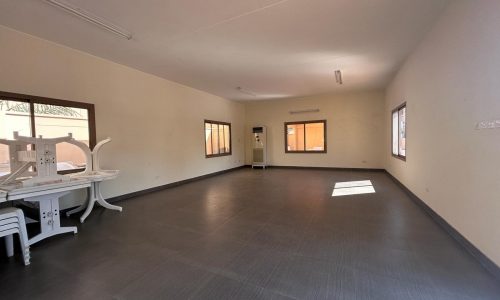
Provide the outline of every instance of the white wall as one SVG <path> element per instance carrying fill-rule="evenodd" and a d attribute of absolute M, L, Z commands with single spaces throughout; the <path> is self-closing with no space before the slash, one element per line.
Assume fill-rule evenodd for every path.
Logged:
<path fill-rule="evenodd" d="M 396 177 L 484 253 L 500 266 L 500 129 L 475 130 L 476 123 L 483 120 L 500 119 L 500 0 L 480 0 L 476 1 L 455 1 L 449 8 L 414 53 L 406 62 L 388 89 L 386 103 L 386 128 L 390 129 L 390 111 L 402 102 L 407 101 L 407 162 L 390 157 L 390 148 L 385 150 L 387 170 Z M 389 145 L 389 130 L 386 139 Z"/>
<path fill-rule="evenodd" d="M 247 122 L 246 135 L 246 163 L 251 164 L 251 127 L 257 125 L 263 125 L 267 127 L 268 141 L 268 161 L 269 165 L 284 166 L 342 167 L 353 168 L 383 168 L 384 157 L 383 153 L 384 131 L 384 92 L 365 92 L 331 95 L 326 95 L 293 99 L 251 102 L 246 104 L 246 118 Z M 327 154 L 305 154 L 285 153 L 284 136 L 284 123 L 290 121 L 322 120 L 327 119 Z M 289 111 L 293 110 L 316 109 L 320 109 L 320 113 L 290 114 Z"/>
<path fill-rule="evenodd" d="M 106 168 L 122 170 L 121 176 L 116 180 L 103 185 L 103 194 L 107 198 L 149 188 L 238 166 L 244 165 L 244 105 L 218 97 L 65 47 L 0 26 L 0 90 L 4 91 L 62 99 L 94 103 L 96 112 L 97 137 L 98 141 L 109 136 L 113 138 L 113 142 L 103 148 L 102 166 Z M 204 151 L 204 119 L 232 122 L 233 156 L 206 159 Z"/>
<path fill-rule="evenodd" d="M 65 47 L 5 28 L 0 26 L 0 90 L 12 92 L 95 103 L 98 140 L 110 136 L 115 140 L 104 149 L 103 167 L 123 170 L 120 179 L 104 185 L 104 196 L 110 197 L 132 192 L 241 165 L 251 162 L 250 151 L 244 156 L 244 139 L 249 149 L 250 126 L 265 125 L 269 128 L 269 159 L 271 165 L 377 168 L 385 167 L 394 175 L 496 263 L 500 265 L 500 130 L 475 131 L 476 122 L 500 118 L 500 0 L 457 1 L 452 4 L 415 52 L 406 62 L 388 89 L 385 104 L 383 94 L 376 92 L 314 97 L 243 104 L 233 102 Z M 326 118 L 328 122 L 328 154 L 284 154 L 283 122 Z M 232 122 L 233 156 L 208 159 L 204 157 L 203 122 L 204 118 Z M 405 100 L 408 104 L 408 121 L 407 162 L 390 157 L 390 110 Z M 290 116 L 289 110 L 319 108 L 321 113 Z M 180 143 L 168 143 L 176 139 Z"/>

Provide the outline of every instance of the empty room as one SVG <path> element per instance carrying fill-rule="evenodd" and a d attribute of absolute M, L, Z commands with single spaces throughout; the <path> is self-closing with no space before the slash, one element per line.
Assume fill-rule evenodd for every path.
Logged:
<path fill-rule="evenodd" d="M 500 0 L 186 0 L 0 0 L 0 299 L 243 299 L 500 299 Z"/>

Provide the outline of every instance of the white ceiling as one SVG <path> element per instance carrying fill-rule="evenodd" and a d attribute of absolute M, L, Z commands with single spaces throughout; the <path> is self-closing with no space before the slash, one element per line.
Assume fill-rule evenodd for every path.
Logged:
<path fill-rule="evenodd" d="M 386 86 L 401 63 L 411 52 L 436 20 L 449 1 L 445 0 L 143 0 L 65 0 L 129 30 L 134 35 L 131 40 L 124 39 L 39 0 L 0 0 L 0 24 L 177 82 L 233 100 L 256 100 L 382 88 Z M 342 86 L 336 85 L 334 74 L 335 69 L 342 69 L 344 82 Z M 241 92 L 236 87 L 242 87 L 245 91 Z"/>

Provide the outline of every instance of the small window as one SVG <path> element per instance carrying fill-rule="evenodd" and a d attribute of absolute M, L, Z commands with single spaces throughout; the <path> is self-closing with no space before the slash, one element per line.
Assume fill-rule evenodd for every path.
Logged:
<path fill-rule="evenodd" d="M 92 148 L 95 144 L 95 132 L 94 105 L 92 104 L 54 99 L 19 94 L 0 92 L 0 138 L 7 139 L 12 139 L 14 131 L 18 131 L 20 135 L 35 137 L 41 135 L 46 138 L 60 137 L 72 133 L 73 137 Z M 86 165 L 86 158 L 80 149 L 73 145 L 66 143 L 61 143 L 57 146 L 57 168 L 60 173 L 68 173 L 82 171 Z M 8 147 L 0 144 L 0 176 L 10 173 Z"/>
<path fill-rule="evenodd" d="M 406 158 L 406 102 L 400 106 L 392 111 L 392 156 L 405 160 Z"/>
<path fill-rule="evenodd" d="M 205 154 L 207 158 L 212 157 L 224 156 L 232 154 L 231 145 L 231 124 L 229 123 L 214 121 L 205 120 Z"/>
<path fill-rule="evenodd" d="M 285 153 L 326 153 L 326 120 L 321 120 L 319 121 L 312 121 L 290 122 L 285 123 Z"/>

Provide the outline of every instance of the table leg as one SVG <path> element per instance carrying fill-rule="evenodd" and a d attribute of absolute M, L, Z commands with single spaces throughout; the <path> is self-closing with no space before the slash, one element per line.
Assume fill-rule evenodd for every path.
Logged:
<path fill-rule="evenodd" d="M 93 187 L 95 184 L 96 197 L 97 202 L 102 206 L 108 209 L 120 211 L 121 212 L 122 211 L 122 207 L 114 205 L 111 204 L 106 201 L 105 200 L 102 195 L 100 189 L 100 183 L 102 182 L 93 182 Z"/>
<path fill-rule="evenodd" d="M 73 214 L 78 213 L 84 210 L 85 210 L 86 207 L 88 207 L 89 201 L 88 199 L 91 198 L 88 196 L 86 200 L 78 207 L 66 212 L 66 216 L 68 217 Z"/>
<path fill-rule="evenodd" d="M 39 209 L 41 232 L 36 236 L 28 240 L 29 245 L 36 243 L 45 238 L 64 233 L 69 233 L 71 232 L 75 234 L 77 233 L 77 227 L 72 226 L 70 227 L 60 227 L 60 221 L 59 198 L 69 193 L 70 192 L 61 192 L 47 195 L 37 196 L 29 198 L 25 198 L 25 201 L 34 202 L 39 202 Z"/>
<path fill-rule="evenodd" d="M 91 183 L 91 186 L 89 192 L 89 199 L 87 203 L 87 207 L 85 211 L 81 217 L 80 218 L 80 223 L 84 223 L 85 219 L 88 217 L 92 210 L 96 201 L 103 207 L 107 209 L 116 210 L 121 212 L 123 208 L 109 203 L 105 201 L 101 193 L 100 189 L 100 185 L 101 181 L 96 181 Z"/>
<path fill-rule="evenodd" d="M 86 218 L 88 217 L 92 210 L 94 206 L 96 199 L 95 192 L 94 183 L 92 183 L 91 186 L 88 191 L 88 197 L 87 206 L 85 211 L 80 218 L 80 222 L 83 224 Z"/>

